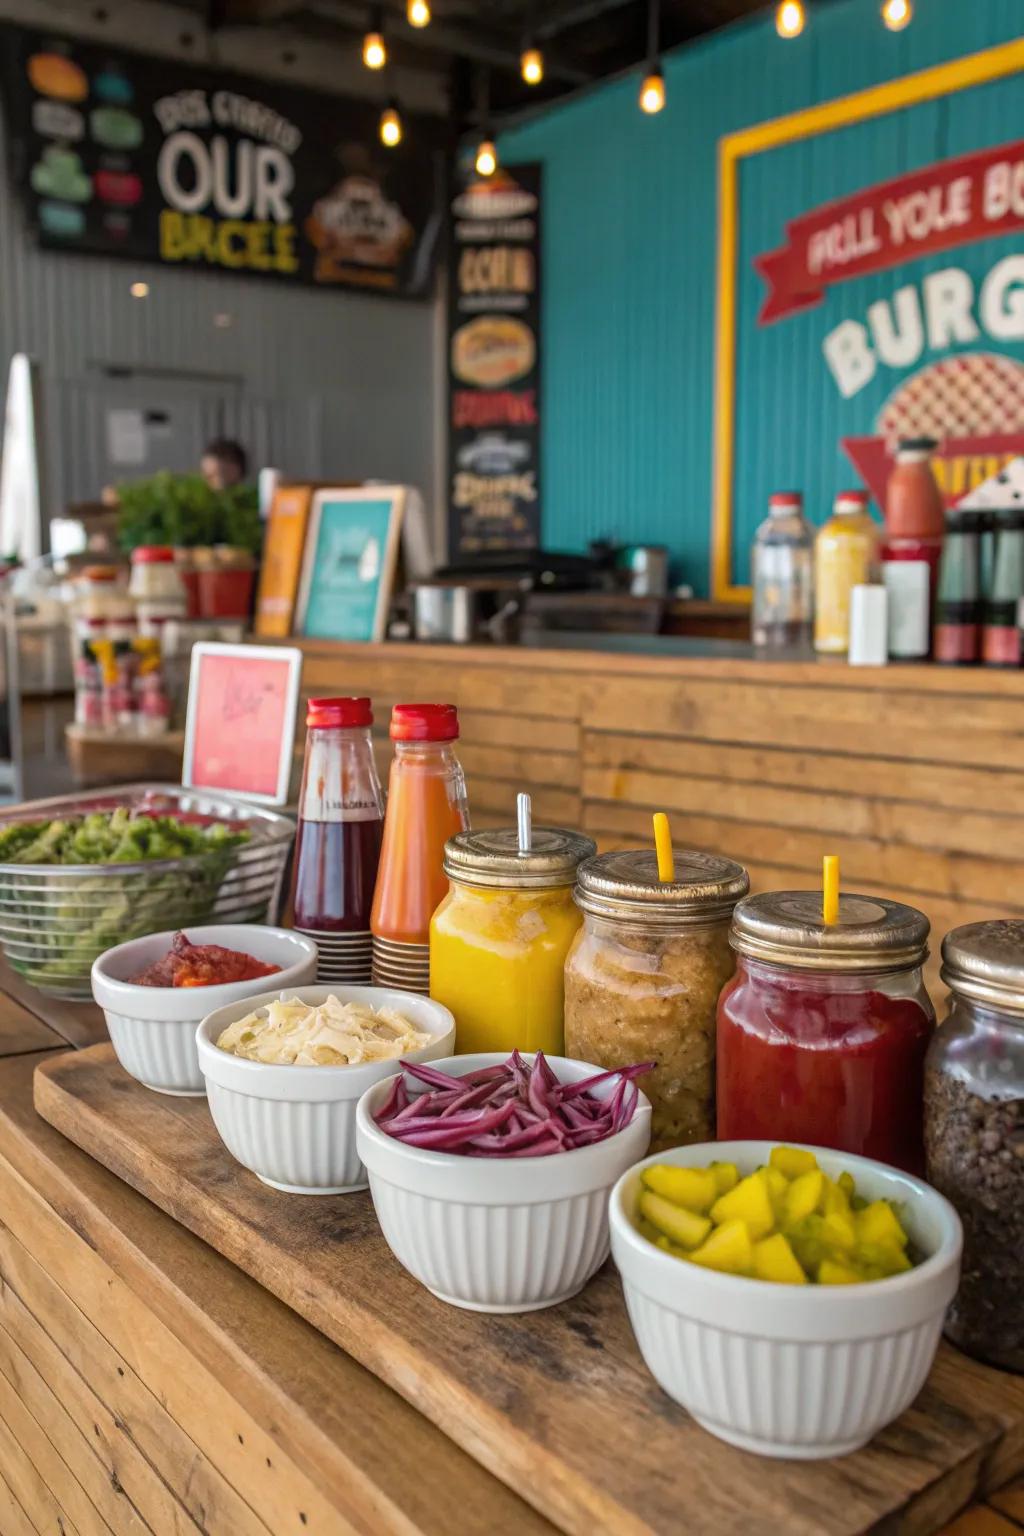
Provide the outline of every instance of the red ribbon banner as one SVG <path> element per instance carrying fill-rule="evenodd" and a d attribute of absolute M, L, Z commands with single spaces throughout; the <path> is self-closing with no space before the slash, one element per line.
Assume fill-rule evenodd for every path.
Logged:
<path fill-rule="evenodd" d="M 886 269 L 923 255 L 1024 228 L 1024 139 L 998 147 L 944 161 L 819 207 L 786 224 L 786 245 L 755 257 L 753 265 L 769 287 L 758 318 L 762 326 L 821 303 L 826 288 L 865 273 Z"/>

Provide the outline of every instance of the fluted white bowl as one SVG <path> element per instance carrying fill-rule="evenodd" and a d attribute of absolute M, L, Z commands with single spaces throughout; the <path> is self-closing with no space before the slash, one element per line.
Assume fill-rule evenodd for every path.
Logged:
<path fill-rule="evenodd" d="M 251 955 L 258 960 L 281 967 L 279 974 L 206 987 L 171 988 L 140 986 L 128 980 L 164 957 L 170 949 L 176 930 L 145 936 L 109 949 L 96 959 L 91 970 L 92 995 L 104 1012 L 110 1038 L 122 1068 L 148 1088 L 175 1096 L 204 1096 L 206 1086 L 199 1065 L 195 1036 L 198 1023 L 211 1010 L 264 993 L 272 979 L 279 986 L 303 986 L 316 978 L 317 954 L 315 942 L 288 929 L 252 924 L 194 925 L 184 930 L 192 944 L 215 944 Z"/>
<path fill-rule="evenodd" d="M 339 984 L 273 990 L 210 1013 L 195 1032 L 200 1068 L 204 1075 L 210 1111 L 217 1130 L 231 1154 L 266 1184 L 288 1193 L 320 1195 L 344 1193 L 365 1188 L 368 1180 L 356 1147 L 356 1104 L 365 1091 L 400 1071 L 398 1059 L 345 1066 L 281 1065 L 251 1061 L 219 1049 L 215 1041 L 228 1025 L 275 1000 L 296 998 L 315 1007 L 332 997 L 398 1011 L 418 1029 L 432 1036 L 428 1044 L 407 1054 L 412 1061 L 430 1061 L 448 1055 L 454 1043 L 455 1021 L 448 1008 L 421 995 L 375 987 L 348 986 Z"/>
<path fill-rule="evenodd" d="M 555 1305 L 581 1289 L 609 1255 L 607 1196 L 618 1175 L 649 1146 L 651 1106 L 642 1092 L 630 1123 L 616 1134 L 591 1146 L 541 1157 L 478 1158 L 415 1148 L 383 1132 L 373 1120 L 389 1089 L 379 1085 L 365 1093 L 357 1108 L 357 1146 L 368 1173 L 372 1198 L 384 1236 L 399 1262 L 439 1299 L 470 1310 L 495 1313 L 519 1313 Z M 454 1077 L 507 1060 L 506 1052 L 462 1055 L 432 1065 Z M 602 1069 L 570 1058 L 546 1057 L 560 1081 L 579 1081 Z M 603 1098 L 613 1093 L 618 1079 L 609 1079 L 594 1090 Z"/>
<path fill-rule="evenodd" d="M 736 1141 L 687 1146 L 648 1157 L 620 1177 L 609 1200 L 612 1252 L 621 1277 L 630 1320 L 645 1363 L 665 1391 L 713 1435 L 751 1452 L 778 1458 L 815 1459 L 844 1455 L 859 1448 L 910 1405 L 927 1379 L 939 1341 L 945 1312 L 957 1288 L 962 1244 L 961 1223 L 949 1202 L 922 1181 L 872 1160 L 811 1146 L 821 1168 L 833 1178 L 847 1168 L 864 1198 L 901 1201 L 903 1222 L 924 1262 L 910 1272 L 878 1281 L 838 1286 L 786 1285 L 727 1275 L 682 1261 L 651 1244 L 635 1227 L 643 1168 L 655 1163 L 704 1167 L 713 1160 L 734 1162 L 743 1174 L 768 1161 L 774 1142 Z"/>

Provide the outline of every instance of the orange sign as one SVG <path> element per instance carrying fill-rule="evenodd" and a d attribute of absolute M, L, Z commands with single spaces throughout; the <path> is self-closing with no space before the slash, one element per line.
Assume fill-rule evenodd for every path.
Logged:
<path fill-rule="evenodd" d="M 314 487 L 311 483 L 278 486 L 271 504 L 263 553 L 261 575 L 256 607 L 255 632 L 260 638 L 285 638 L 292 632 L 293 613 L 302 564 L 308 518 Z"/>

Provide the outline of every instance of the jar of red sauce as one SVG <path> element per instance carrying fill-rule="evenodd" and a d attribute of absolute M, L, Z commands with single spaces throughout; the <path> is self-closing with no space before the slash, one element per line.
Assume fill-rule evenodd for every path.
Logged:
<path fill-rule="evenodd" d="M 918 1174 L 923 1170 L 923 1071 L 935 1017 L 921 974 L 927 953 L 928 919 L 914 908 L 879 898 L 851 894 L 840 896 L 838 922 L 825 925 L 820 892 L 776 892 L 747 897 L 735 909 L 729 941 L 737 953 L 737 971 L 720 995 L 717 1020 L 717 1134 L 720 1139 L 757 1139 L 818 1145 L 871 1157 Z"/>

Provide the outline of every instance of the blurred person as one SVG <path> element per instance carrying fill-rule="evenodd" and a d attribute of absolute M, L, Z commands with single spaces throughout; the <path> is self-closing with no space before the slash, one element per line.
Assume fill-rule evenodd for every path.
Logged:
<path fill-rule="evenodd" d="M 200 473 L 211 489 L 221 491 L 245 481 L 247 470 L 247 456 L 245 450 L 237 441 L 224 437 L 213 439 L 206 447 L 201 458 Z"/>

